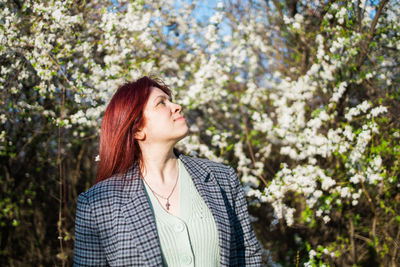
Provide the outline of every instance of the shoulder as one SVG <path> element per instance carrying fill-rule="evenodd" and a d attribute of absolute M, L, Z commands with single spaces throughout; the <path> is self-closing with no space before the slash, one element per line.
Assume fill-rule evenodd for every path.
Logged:
<path fill-rule="evenodd" d="M 232 181 L 232 179 L 236 180 L 238 179 L 234 170 L 232 167 L 224 164 L 213 161 L 203 158 L 199 158 L 191 157 L 181 154 L 180 153 L 179 157 L 185 164 L 189 168 L 196 171 L 204 171 L 211 174 L 215 177 L 217 181 L 221 181 L 222 182 L 227 180 Z"/>
<path fill-rule="evenodd" d="M 216 171 L 229 172 L 234 169 L 233 168 L 227 165 L 213 161 L 209 160 L 210 159 L 202 158 L 192 157 L 181 154 L 180 153 L 179 158 L 190 165 L 190 164 L 194 164 L 202 166 L 207 168 L 212 171 Z"/>
<path fill-rule="evenodd" d="M 92 205 L 100 204 L 105 202 L 109 202 L 109 200 L 113 199 L 122 195 L 123 190 L 125 182 L 124 175 L 115 175 L 111 177 L 99 182 L 91 187 L 86 191 L 79 195 L 78 201 L 82 201 L 85 200 Z"/>

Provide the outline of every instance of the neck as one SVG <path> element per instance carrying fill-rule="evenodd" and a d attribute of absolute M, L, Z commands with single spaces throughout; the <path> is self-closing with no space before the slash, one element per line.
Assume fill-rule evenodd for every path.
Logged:
<path fill-rule="evenodd" d="M 168 146 L 148 145 L 146 146 L 141 146 L 141 150 L 143 159 L 144 170 L 143 171 L 143 177 L 147 180 L 151 182 L 157 180 L 163 183 L 168 183 L 170 179 L 175 181 L 178 168 L 177 159 L 173 151 L 173 146 Z"/>

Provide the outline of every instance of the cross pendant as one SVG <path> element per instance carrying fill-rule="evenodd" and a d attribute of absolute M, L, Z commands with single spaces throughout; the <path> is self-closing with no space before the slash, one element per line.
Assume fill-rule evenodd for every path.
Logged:
<path fill-rule="evenodd" d="M 167 210 L 169 210 L 170 205 L 169 200 L 167 200 L 166 207 Z"/>

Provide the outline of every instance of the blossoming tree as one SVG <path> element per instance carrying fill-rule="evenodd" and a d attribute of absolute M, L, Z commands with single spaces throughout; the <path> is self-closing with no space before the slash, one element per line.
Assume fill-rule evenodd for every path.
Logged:
<path fill-rule="evenodd" d="M 110 97 L 120 83 L 153 73 L 161 78 L 173 89 L 189 120 L 191 134 L 178 145 L 184 152 L 232 165 L 238 172 L 247 194 L 256 232 L 265 250 L 265 262 L 270 265 L 316 265 L 363 266 L 367 261 L 383 266 L 396 266 L 400 259 L 399 175 L 400 131 L 396 115 L 399 111 L 400 2 L 355 0 L 351 1 L 226 1 L 209 8 L 209 13 L 199 18 L 200 1 L 67 1 L 0 1 L 0 12 L 0 82 L 2 90 L 0 98 L 0 160 L 2 170 L 0 174 L 0 263 L 13 266 L 26 264 L 45 265 L 51 264 L 68 265 L 72 260 L 74 214 L 77 194 L 90 186 L 95 175 L 95 160 L 101 115 Z"/>

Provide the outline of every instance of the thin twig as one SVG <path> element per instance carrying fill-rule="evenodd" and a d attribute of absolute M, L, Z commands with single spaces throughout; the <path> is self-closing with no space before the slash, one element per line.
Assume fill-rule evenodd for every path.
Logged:
<path fill-rule="evenodd" d="M 26 148 L 34 139 L 38 134 L 42 132 L 43 131 L 35 131 L 32 135 L 22 147 L 19 152 L 17 157 L 19 157 Z"/>
<path fill-rule="evenodd" d="M 57 60 L 53 58 L 50 54 L 47 54 L 51 60 L 57 67 L 59 71 L 60 71 L 64 78 L 67 82 L 67 84 L 69 84 L 77 93 L 81 94 L 81 93 L 78 88 L 76 88 L 68 78 L 64 72 L 63 71 L 60 65 L 57 61 Z"/>
<path fill-rule="evenodd" d="M 59 124 L 58 127 L 58 149 L 57 154 L 58 154 L 59 176 L 59 217 L 57 225 L 60 250 L 60 257 L 62 264 L 63 267 L 65 266 L 65 256 L 63 244 L 63 240 L 62 221 L 63 217 L 62 213 L 63 195 L 63 169 L 61 155 L 61 124 Z M 64 97 L 65 92 L 65 88 L 63 86 L 62 93 L 61 115 L 62 117 L 64 113 L 65 95 Z"/>
<path fill-rule="evenodd" d="M 357 262 L 357 256 L 355 244 L 354 239 L 354 223 L 351 217 L 349 220 L 350 226 L 350 230 L 349 228 L 350 234 L 350 249 L 351 255 L 353 262 Z"/>
<path fill-rule="evenodd" d="M 370 239 L 366 237 L 360 235 L 356 233 L 355 232 L 354 237 L 360 240 L 362 240 L 366 242 L 366 243 L 370 243 L 374 242 Z"/>
<path fill-rule="evenodd" d="M 376 208 L 367 190 L 363 181 L 361 179 L 360 181 L 362 188 L 362 190 L 365 196 L 366 196 L 372 210 L 374 215 L 374 219 L 376 220 L 376 223 L 380 232 L 383 234 L 383 239 L 385 243 L 387 234 L 382 225 L 379 219 L 379 217 L 377 213 Z"/>
<path fill-rule="evenodd" d="M 383 0 L 379 5 L 374 18 L 371 25 L 369 33 L 364 43 L 362 44 L 361 45 L 361 53 L 359 59 L 357 63 L 357 68 L 359 68 L 362 64 L 366 56 L 368 51 L 368 47 L 374 35 L 376 25 L 384 7 L 388 1 L 389 0 Z"/>
<path fill-rule="evenodd" d="M 397 233 L 396 240 L 393 240 L 394 245 L 394 249 L 392 257 L 392 266 L 396 266 L 396 255 L 398 251 L 399 247 L 398 243 L 396 243 L 398 242 L 396 241 L 400 239 L 400 227 Z"/>
<path fill-rule="evenodd" d="M 243 122 L 245 132 L 247 147 L 248 145 L 249 153 L 254 167 L 256 162 L 253 150 L 251 143 L 248 129 L 247 124 L 247 119 L 243 111 L 243 109 L 238 92 L 236 92 L 237 99 L 238 101 L 239 107 Z M 268 183 L 263 176 L 259 175 L 256 176 L 263 182 L 266 187 L 268 187 Z"/>

